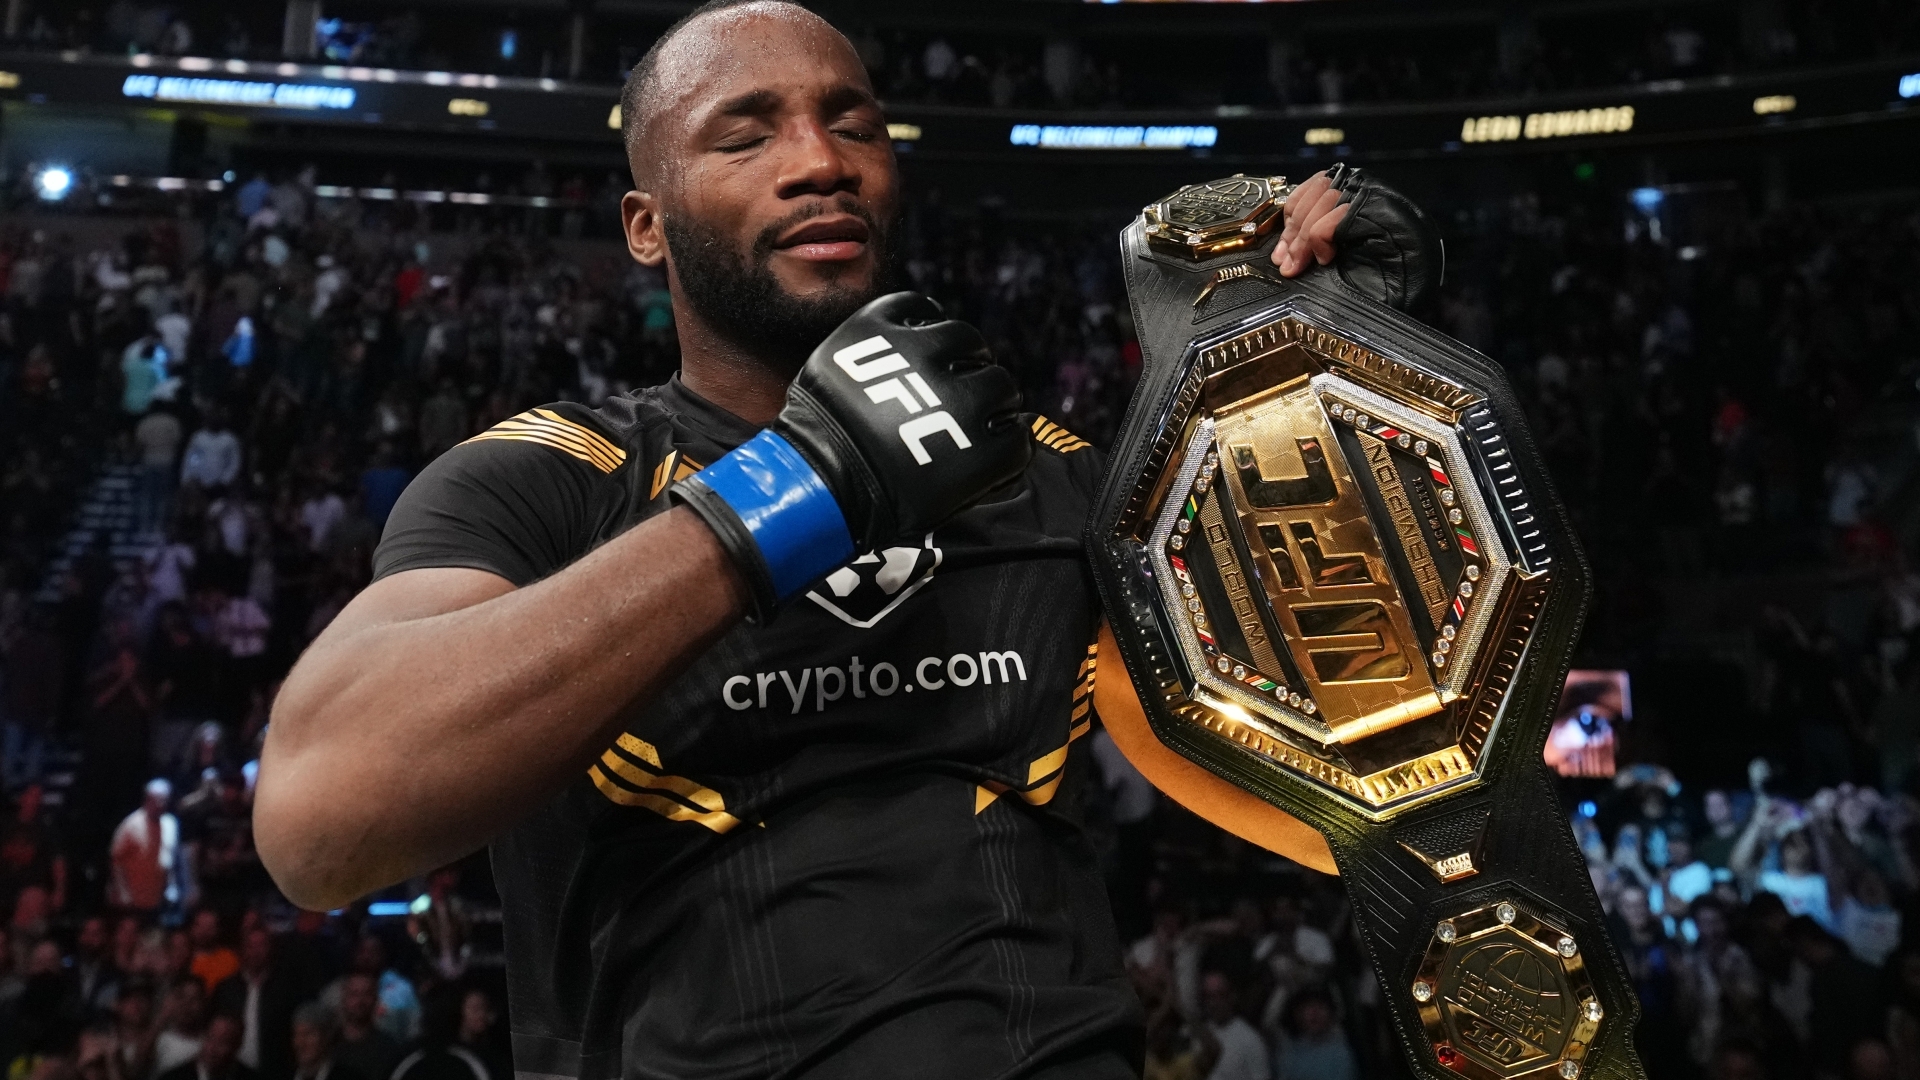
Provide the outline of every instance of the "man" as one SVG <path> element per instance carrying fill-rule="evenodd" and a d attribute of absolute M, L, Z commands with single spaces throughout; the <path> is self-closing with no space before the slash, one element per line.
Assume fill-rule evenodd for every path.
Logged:
<path fill-rule="evenodd" d="M 253 926 L 244 931 L 238 972 L 224 980 L 216 989 L 212 999 L 214 1012 L 238 1019 L 243 1029 L 237 1059 L 265 1080 L 285 1080 L 293 1072 L 292 1047 L 294 1010 L 300 995 L 289 979 L 274 965 L 272 936 L 263 926 Z"/>
<path fill-rule="evenodd" d="M 90 1016 L 111 1010 L 115 1003 L 124 974 L 114 963 L 106 916 L 95 914 L 82 919 L 75 940 L 72 973 L 78 1015 Z"/>
<path fill-rule="evenodd" d="M 189 936 L 192 946 L 192 953 L 189 969 L 201 981 L 210 999 L 222 984 L 241 970 L 240 955 L 228 945 L 219 913 L 212 909 L 204 908 L 195 912 L 189 925 Z"/>
<path fill-rule="evenodd" d="M 141 466 L 138 506 L 140 523 L 143 528 L 156 529 L 161 525 L 175 486 L 176 469 L 182 441 L 185 435 L 181 422 L 170 409 L 155 404 L 135 425 L 133 438 Z"/>
<path fill-rule="evenodd" d="M 226 427 L 224 416 L 218 408 L 210 410 L 203 426 L 190 437 L 181 464 L 181 482 L 195 485 L 210 492 L 225 489 L 239 478 L 242 455 L 238 437 Z"/>
<path fill-rule="evenodd" d="M 346 1000 L 346 993 L 355 975 L 364 975 L 370 978 L 373 990 L 365 1009 L 368 1020 L 391 1038 L 396 1049 L 417 1037 L 421 1015 L 421 1003 L 412 983 L 388 963 L 386 947 L 379 936 L 368 932 L 356 942 L 347 972 L 326 987 L 321 994 L 322 1004 L 348 1012 L 356 1012 Z M 347 1019 L 349 1038 L 354 1036 L 353 1020 Z"/>
<path fill-rule="evenodd" d="M 200 980 L 189 974 L 177 975 L 167 990 L 157 1023 L 158 1030 L 153 1039 L 152 1068 L 157 1076 L 182 1067 L 190 1067 L 202 1051 L 206 1038 L 206 992 Z"/>
<path fill-rule="evenodd" d="M 167 780 L 156 778 L 147 784 L 142 805 L 121 822 L 113 834 L 110 851 L 112 875 L 108 889 L 108 901 L 119 909 L 145 914 L 153 914 L 176 893 L 171 877 L 178 853 L 179 829 L 177 820 L 167 809 L 171 796 L 171 786 Z"/>
<path fill-rule="evenodd" d="M 231 1016 L 215 1016 L 208 1024 L 197 1056 L 192 1060 L 159 1074 L 158 1080 L 256 1080 L 256 1074 L 237 1059 L 241 1036 L 240 1023 Z"/>
<path fill-rule="evenodd" d="M 1271 1080 L 1269 1051 L 1259 1032 L 1240 1014 L 1240 990 L 1228 973 L 1211 970 L 1203 976 L 1201 989 L 1202 1009 L 1207 1024 L 1220 1047 L 1219 1056 L 1206 1080 Z"/>
<path fill-rule="evenodd" d="M 402 1055 L 401 1043 L 381 1029 L 376 1022 L 379 999 L 376 976 L 363 972 L 351 972 L 342 979 L 339 1001 L 340 1036 L 333 1059 L 346 1069 L 370 1080 L 387 1080 Z"/>
<path fill-rule="evenodd" d="M 443 454 L 412 484 L 389 520 L 372 584 L 321 633 L 284 685 L 263 756 L 255 819 L 261 857 L 292 900 L 329 908 L 491 842 L 505 910 L 516 1069 L 556 1076 L 1135 1076 L 1142 1032 L 1095 862 L 1063 787 L 1070 744 L 1087 730 L 1088 646 L 1099 620 L 1078 542 L 1102 469 L 1084 443 L 1017 409 L 1012 379 L 990 365 L 979 335 L 911 294 L 882 296 L 899 183 L 884 120 L 850 43 L 798 5 L 764 1 L 704 7 L 671 29 L 633 71 L 621 106 L 636 188 L 621 204 L 630 253 L 667 273 L 684 361 L 675 380 L 591 410 L 563 404 L 525 413 Z M 1305 191 L 1283 258 L 1326 261 L 1343 196 L 1324 183 Z"/>
<path fill-rule="evenodd" d="M 119 1075 L 130 1080 L 135 1080 L 152 1075 L 151 1066 L 154 1052 L 153 1003 L 154 990 L 151 983 L 144 976 L 129 976 L 120 986 L 112 1008 L 114 1041 Z"/>
<path fill-rule="evenodd" d="M 374 1080 L 335 1060 L 334 1046 L 338 1031 L 333 1015 L 317 1002 L 307 1002 L 292 1013 L 291 1043 L 294 1067 L 293 1080 Z"/>
<path fill-rule="evenodd" d="M 0 897 L 13 897 L 27 887 L 38 887 L 46 891 L 51 909 L 57 912 L 66 908 L 68 872 L 65 856 L 59 851 L 57 838 L 44 816 L 45 794 L 42 784 L 36 782 L 28 785 L 20 792 L 13 815 L 0 826 Z"/>

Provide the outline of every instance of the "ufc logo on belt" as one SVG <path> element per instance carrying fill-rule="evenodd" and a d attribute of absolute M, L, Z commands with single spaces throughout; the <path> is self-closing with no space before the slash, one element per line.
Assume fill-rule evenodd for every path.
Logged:
<path fill-rule="evenodd" d="M 927 465 L 933 461 L 923 442 L 935 433 L 946 432 L 960 450 L 973 446 L 953 417 L 940 406 L 941 402 L 920 374 L 911 370 L 911 364 L 882 336 L 877 335 L 836 351 L 832 360 L 852 379 L 863 384 L 904 371 L 904 376 L 897 376 L 864 388 L 866 396 L 877 405 L 890 401 L 898 402 L 912 417 L 899 425 L 898 433 L 918 464 Z M 937 410 L 922 415 L 923 407 Z"/>

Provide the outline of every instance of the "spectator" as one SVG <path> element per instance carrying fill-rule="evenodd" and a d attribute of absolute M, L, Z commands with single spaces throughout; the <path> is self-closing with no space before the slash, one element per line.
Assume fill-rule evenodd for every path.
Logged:
<path fill-rule="evenodd" d="M 123 976 L 113 961 L 106 917 L 94 915 L 81 920 L 74 942 L 74 952 L 71 958 L 71 974 L 78 1012 L 84 1017 L 109 1012 L 117 1001 Z"/>
<path fill-rule="evenodd" d="M 143 527 L 152 528 L 159 525 L 173 493 L 183 432 L 180 422 L 170 409 L 163 406 L 154 406 L 135 425 L 133 436 L 141 464 L 139 519 Z"/>
<path fill-rule="evenodd" d="M 137 1080 L 154 1075 L 153 1067 L 156 1035 L 152 984 L 144 977 L 129 976 L 120 985 L 112 1007 L 114 1047 L 119 1077 L 123 1080 Z"/>
<path fill-rule="evenodd" d="M 397 463 L 394 449 L 391 444 L 383 441 L 376 450 L 372 462 L 362 475 L 360 483 L 363 510 L 374 524 L 383 528 L 391 511 L 411 478 L 411 474 Z"/>
<path fill-rule="evenodd" d="M 335 1060 L 334 1049 L 338 1034 L 338 1026 L 332 1014 L 316 1002 L 308 1002 L 293 1010 L 291 1036 L 294 1069 L 293 1080 L 369 1080 L 349 1065 Z"/>
<path fill-rule="evenodd" d="M 1665 865 L 1658 874 L 1659 888 L 1663 897 L 1662 911 L 1671 914 L 1683 914 L 1687 905 L 1712 890 L 1713 872 L 1706 862 L 1695 857 L 1692 841 L 1688 833 L 1677 829 L 1666 834 L 1667 847 Z"/>
<path fill-rule="evenodd" d="M 293 1023 L 299 992 L 288 975 L 274 963 L 272 937 L 264 927 L 254 926 L 244 931 L 238 972 L 224 980 L 214 992 L 212 1000 L 214 1013 L 238 1019 L 242 1028 L 237 1055 L 238 1061 L 263 1080 L 286 1080 L 293 1075 Z"/>
<path fill-rule="evenodd" d="M 1155 912 L 1151 933 L 1131 944 L 1126 958 L 1129 969 L 1137 984 L 1150 989 L 1152 993 L 1169 997 L 1177 1009 L 1183 1001 L 1197 1001 L 1200 950 L 1197 940 L 1185 931 L 1185 910 L 1176 903 L 1164 901 Z"/>
<path fill-rule="evenodd" d="M 247 695 L 265 681 L 264 670 L 271 620 L 256 599 L 247 593 L 228 594 L 218 599 L 212 629 L 214 642 L 224 654 L 226 674 L 224 684 L 227 689 L 223 712 L 226 719 L 237 722 L 247 703 Z"/>
<path fill-rule="evenodd" d="M 1205 1020 L 1220 1049 L 1217 1061 L 1207 1075 L 1208 1080 L 1270 1080 L 1271 1074 L 1268 1050 L 1258 1031 L 1240 1015 L 1240 990 L 1226 973 L 1210 970 L 1202 978 L 1202 1001 Z"/>
<path fill-rule="evenodd" d="M 461 996 L 459 1044 L 481 1061 L 492 1080 L 509 1080 L 514 1075 L 509 1040 L 499 1022 L 500 1016 L 493 996 L 481 987 L 471 986 Z"/>
<path fill-rule="evenodd" d="M 239 477 L 242 453 L 238 438 L 227 427 L 221 411 L 216 409 L 210 411 L 203 426 L 189 439 L 181 467 L 181 481 L 209 491 L 223 489 L 233 484 Z"/>
<path fill-rule="evenodd" d="M 251 219 L 265 207 L 273 187 L 265 175 L 257 172 L 236 193 L 236 207 L 241 219 Z"/>
<path fill-rule="evenodd" d="M 1846 951 L 1843 945 L 1809 916 L 1797 916 L 1788 931 L 1796 959 L 1810 973 L 1810 1052 L 1816 1067 L 1837 1072 L 1846 1068 L 1851 1050 L 1861 1038 L 1878 1035 L 1883 1027 L 1886 1004 L 1873 970 Z"/>
<path fill-rule="evenodd" d="M 1356 1059 L 1343 1031 L 1339 1027 L 1331 999 L 1321 990 L 1308 990 L 1297 994 L 1289 1001 L 1274 1070 L 1275 1080 L 1358 1080 L 1359 1074 Z"/>
<path fill-rule="evenodd" d="M 391 1080 L 491 1080 L 484 1063 L 457 1038 L 461 1027 L 463 994 L 454 986 L 441 986 L 429 995 L 423 1015 L 422 1033 L 414 1048 L 404 1056 L 394 1068 Z"/>
<path fill-rule="evenodd" d="M 255 1080 L 256 1073 L 237 1059 L 241 1037 L 241 1024 L 231 1016 L 217 1015 L 208 1022 L 197 1057 L 192 1061 L 159 1074 L 158 1080 Z"/>
<path fill-rule="evenodd" d="M 39 776 L 48 739 L 58 713 L 67 664 L 66 652 L 53 625 L 52 612 L 37 605 L 28 611 L 20 628 L 11 634 L 11 642 L 0 637 L 0 657 L 5 663 L 0 732 L 4 739 L 4 761 L 0 761 L 0 783 L 9 789 L 25 786 Z"/>
<path fill-rule="evenodd" d="M 189 935 L 193 950 L 189 970 L 201 983 L 210 1000 L 218 987 L 241 970 L 240 956 L 224 942 L 220 917 L 214 910 L 202 909 L 195 912 L 190 924 Z"/>
<path fill-rule="evenodd" d="M 1307 987 L 1319 985 L 1326 979 L 1335 961 L 1334 943 L 1325 932 L 1307 923 L 1298 896 L 1282 891 L 1270 904 L 1269 933 L 1254 947 L 1253 958 L 1268 969 L 1274 990 L 1265 1010 L 1269 1025 L 1279 1018 L 1293 994 Z"/>
<path fill-rule="evenodd" d="M 153 404 L 156 391 L 168 377 L 168 355 L 157 334 L 150 331 L 128 344 L 123 351 L 120 368 L 123 387 L 121 401 L 122 412 L 127 418 L 140 417 Z"/>
<path fill-rule="evenodd" d="M 216 766 L 213 780 L 182 802 L 180 813 L 184 845 L 189 854 L 199 901 L 206 905 L 201 917 L 218 912 L 236 918 L 246 909 L 249 898 L 258 894 L 267 884 L 254 844 L 248 787 L 241 769 L 231 765 Z M 269 1069 L 267 1080 L 279 1074 Z M 249 1066 L 259 1067 L 257 1062 L 248 1061 Z"/>
<path fill-rule="evenodd" d="M 1143 1080 L 1204 1080 L 1211 1072 L 1220 1055 L 1220 1048 L 1209 1027 L 1203 1024 L 1189 1025 L 1183 1020 L 1170 999 L 1158 998 L 1149 1002 Z"/>
<path fill-rule="evenodd" d="M 421 406 L 419 424 L 420 449 L 423 459 L 430 460 L 463 440 L 470 434 L 466 406 L 459 396 L 451 376 L 439 379 L 438 390 Z"/>
<path fill-rule="evenodd" d="M 338 994 L 338 1013 L 340 1020 L 340 1039 L 334 1055 L 336 1061 L 362 1077 L 391 1077 L 402 1056 L 402 1044 L 377 1024 L 377 1011 L 380 1004 L 377 975 L 355 970 L 342 978 Z"/>
<path fill-rule="evenodd" d="M 177 530 L 168 540 L 149 549 L 142 557 L 147 573 L 149 587 L 160 602 L 183 601 L 188 597 L 188 580 L 198 561 L 193 548 Z"/>
<path fill-rule="evenodd" d="M 0 898 L 17 896 L 26 888 L 39 888 L 47 897 L 51 911 L 61 911 L 67 906 L 68 868 L 66 857 L 56 846 L 56 838 L 43 819 L 44 789 L 36 782 L 25 787 L 19 795 L 12 818 L 0 827 Z"/>
<path fill-rule="evenodd" d="M 1731 796 L 1724 790 L 1715 789 L 1707 791 L 1703 800 L 1703 810 L 1709 831 L 1697 846 L 1697 854 L 1711 869 L 1728 869 L 1731 853 L 1741 831 L 1741 824 L 1736 814 Z"/>
<path fill-rule="evenodd" d="M 177 819 L 168 810 L 172 792 L 170 783 L 163 779 L 154 779 L 147 784 L 142 806 L 126 817 L 114 832 L 111 850 L 112 882 L 109 891 L 109 901 L 122 909 L 150 915 L 159 911 L 162 905 L 179 898 L 173 876 L 179 849 L 179 828 Z"/>
<path fill-rule="evenodd" d="M 190 1066 L 201 1053 L 206 1031 L 206 992 L 202 982 L 189 973 L 173 977 L 157 1022 L 157 1032 L 153 1040 L 152 1060 L 153 1076 L 164 1076 L 176 1069 Z M 236 1045 L 229 1053 L 237 1051 Z"/>
<path fill-rule="evenodd" d="M 142 661 L 138 631 L 131 619 L 121 618 L 108 624 L 105 656 L 88 677 L 85 688 L 87 711 L 80 741 L 86 755 L 88 788 L 100 805 L 125 806 L 150 768 L 149 728 L 156 703 Z"/>
<path fill-rule="evenodd" d="M 1834 919 L 1829 899 L 1826 874 L 1818 873 L 1814 833 L 1809 829 L 1784 827 L 1784 834 L 1780 838 L 1778 850 L 1779 870 L 1761 870 L 1757 882 L 1759 888 L 1779 895 L 1793 914 L 1810 916 L 1823 927 L 1833 926 Z"/>
<path fill-rule="evenodd" d="M 315 553 L 327 552 L 333 531 L 341 523 L 346 513 L 346 504 L 337 492 L 323 488 L 316 488 L 299 509 L 300 521 L 305 530 L 309 549 Z"/>

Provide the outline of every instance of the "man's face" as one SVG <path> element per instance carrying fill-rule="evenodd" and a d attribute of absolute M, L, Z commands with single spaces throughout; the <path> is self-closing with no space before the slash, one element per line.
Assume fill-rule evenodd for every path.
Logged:
<path fill-rule="evenodd" d="M 356 1025 L 363 1025 L 372 1019 L 377 1001 L 373 979 L 365 975 L 357 974 L 348 977 L 342 987 L 341 1010 L 345 1018 Z"/>
<path fill-rule="evenodd" d="M 257 974 L 266 970 L 271 958 L 271 939 L 269 933 L 263 929 L 253 929 L 246 934 L 243 943 L 242 965 L 250 973 Z"/>
<path fill-rule="evenodd" d="M 89 957 L 97 957 L 104 953 L 108 940 L 108 934 L 105 920 L 98 917 L 91 917 L 82 922 L 76 941 L 77 950 L 83 955 Z"/>
<path fill-rule="evenodd" d="M 1225 1024 L 1233 1018 L 1236 1010 L 1235 994 L 1232 985 L 1225 976 L 1218 973 L 1209 973 L 1204 978 L 1202 996 L 1204 1009 L 1208 1020 L 1217 1025 Z"/>
<path fill-rule="evenodd" d="M 292 1031 L 292 1047 L 297 1066 L 303 1069 L 309 1068 L 317 1064 L 324 1058 L 326 1051 L 326 1034 L 322 1028 L 313 1024 L 304 1022 L 295 1022 Z"/>
<path fill-rule="evenodd" d="M 117 1020 L 124 1026 L 130 1029 L 144 1029 L 151 1019 L 152 1003 L 150 996 L 144 992 L 123 992 L 116 1001 L 114 1010 Z"/>
<path fill-rule="evenodd" d="M 883 116 L 871 92 L 863 66 L 843 37 L 816 17 L 789 6 L 754 6 L 713 14 L 687 27 L 662 53 L 654 76 L 652 120 L 636 152 L 636 172 L 643 189 L 623 205 L 631 250 L 642 263 L 667 265 L 675 296 L 717 332 L 762 359 L 796 365 L 825 334 L 885 286 L 887 233 L 897 211 L 898 175 Z"/>
<path fill-rule="evenodd" d="M 169 1005 L 169 1011 L 176 1026 L 191 1031 L 197 1024 L 204 1007 L 204 991 L 198 980 L 183 980 L 173 989 Z"/>
<path fill-rule="evenodd" d="M 239 1022 L 231 1016 L 219 1015 L 209 1023 L 201 1048 L 200 1062 L 211 1073 L 221 1073 L 233 1063 L 240 1045 L 242 1032 Z"/>
<path fill-rule="evenodd" d="M 191 925 L 190 935 L 193 945 L 202 949 L 214 947 L 219 937 L 219 925 L 217 915 L 211 911 L 204 910 L 197 913 Z"/>
<path fill-rule="evenodd" d="M 1717 826 L 1731 823 L 1733 819 L 1731 804 L 1725 793 L 1714 789 L 1706 794 L 1704 805 L 1705 815 L 1710 824 Z"/>
<path fill-rule="evenodd" d="M 378 975 L 385 970 L 384 948 L 378 939 L 370 936 L 361 939 L 356 946 L 352 967 L 354 971 Z"/>

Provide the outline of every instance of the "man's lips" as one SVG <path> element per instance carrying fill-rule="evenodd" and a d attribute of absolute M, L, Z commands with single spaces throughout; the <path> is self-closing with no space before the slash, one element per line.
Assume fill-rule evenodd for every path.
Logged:
<path fill-rule="evenodd" d="M 858 258 L 866 251 L 870 230 L 864 221 L 854 215 L 836 214 L 812 219 L 787 233 L 775 243 L 775 249 L 811 261 L 846 261 Z"/>

